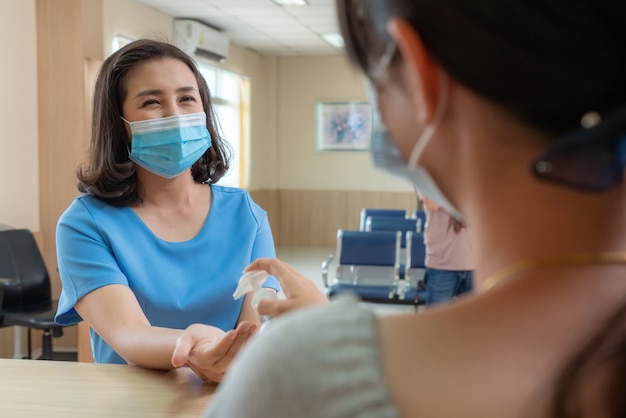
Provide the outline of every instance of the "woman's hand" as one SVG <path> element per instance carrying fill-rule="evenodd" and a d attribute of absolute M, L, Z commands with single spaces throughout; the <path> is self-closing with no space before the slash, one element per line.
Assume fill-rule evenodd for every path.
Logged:
<path fill-rule="evenodd" d="M 256 260 L 246 268 L 245 272 L 256 270 L 263 270 L 277 278 L 285 295 L 286 299 L 261 299 L 257 307 L 258 315 L 267 315 L 272 317 L 276 317 L 295 309 L 311 305 L 319 304 L 329 302 L 326 297 L 312 281 L 304 276 L 288 264 L 277 259 L 260 258 Z"/>
<path fill-rule="evenodd" d="M 256 331 L 258 325 L 243 321 L 238 325 L 236 329 L 225 332 L 214 327 L 201 324 L 191 324 L 177 340 L 171 362 L 174 367 L 189 366 L 199 377 L 208 382 L 221 382 L 231 362 L 242 347 Z"/>

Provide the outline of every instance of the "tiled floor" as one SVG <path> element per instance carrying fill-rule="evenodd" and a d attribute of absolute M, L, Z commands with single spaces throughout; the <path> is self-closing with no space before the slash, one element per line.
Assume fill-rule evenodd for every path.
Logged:
<path fill-rule="evenodd" d="M 294 247 L 277 247 L 277 257 L 288 263 L 315 282 L 322 291 L 324 287 L 321 274 L 321 263 L 330 255 L 335 256 L 335 248 L 316 248 Z M 414 312 L 415 308 L 408 306 L 391 305 L 381 304 L 366 304 L 365 306 L 371 307 L 377 313 L 382 314 L 404 312 Z M 331 271 L 335 264 L 334 262 L 331 266 Z"/>

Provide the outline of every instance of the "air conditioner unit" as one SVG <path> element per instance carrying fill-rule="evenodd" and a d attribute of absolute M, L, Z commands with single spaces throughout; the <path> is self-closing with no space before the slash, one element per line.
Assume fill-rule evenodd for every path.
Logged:
<path fill-rule="evenodd" d="M 174 36 L 176 45 L 188 54 L 210 59 L 216 61 L 222 62 L 227 58 L 229 50 L 229 39 L 225 34 L 207 25 L 191 19 L 175 19 L 175 25 Z"/>

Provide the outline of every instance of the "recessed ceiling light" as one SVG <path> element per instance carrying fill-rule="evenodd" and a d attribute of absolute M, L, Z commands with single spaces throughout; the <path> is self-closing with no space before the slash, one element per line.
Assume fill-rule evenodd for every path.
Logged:
<path fill-rule="evenodd" d="M 328 43 L 333 46 L 337 48 L 343 48 L 345 45 L 343 37 L 338 33 L 324 33 L 326 34 L 321 34 L 321 37 Z"/>
<path fill-rule="evenodd" d="M 275 3 L 281 6 L 307 6 L 308 4 L 306 0 L 273 0 Z"/>

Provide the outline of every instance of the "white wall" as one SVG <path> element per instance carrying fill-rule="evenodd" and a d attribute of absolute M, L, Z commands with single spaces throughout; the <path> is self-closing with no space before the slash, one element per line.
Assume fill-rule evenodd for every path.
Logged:
<path fill-rule="evenodd" d="M 0 126 L 2 130 L 0 134 L 0 222 L 21 228 L 27 228 L 35 231 L 39 230 L 39 188 L 37 72 L 36 25 L 35 0 L 0 0 L 0 55 L 3 59 L 0 68 L 0 91 L 2 95 L 0 102 Z"/>

